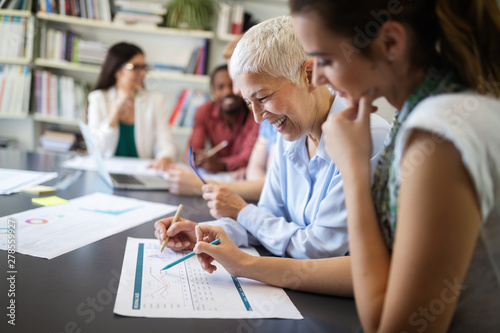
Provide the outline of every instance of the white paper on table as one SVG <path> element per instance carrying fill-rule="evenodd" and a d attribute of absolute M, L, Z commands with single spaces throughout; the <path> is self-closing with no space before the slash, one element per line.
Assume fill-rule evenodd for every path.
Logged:
<path fill-rule="evenodd" d="M 19 192 L 21 189 L 41 184 L 52 179 L 56 178 L 58 174 L 55 172 L 43 172 L 0 168 L 0 195 L 5 195 Z"/>
<path fill-rule="evenodd" d="M 0 218 L 0 249 L 7 250 L 7 219 L 13 219 L 17 220 L 16 237 L 17 252 L 38 257 L 50 259 L 84 246 L 91 243 L 133 227 L 170 213 L 176 211 L 177 207 L 170 205 L 150 202 L 129 198 L 99 193 L 95 193 L 71 200 L 65 204 L 38 208 Z"/>
<path fill-rule="evenodd" d="M 159 171 L 148 167 L 152 162 L 154 160 L 148 159 L 142 159 L 126 157 L 111 157 L 103 160 L 109 173 L 116 173 L 136 175 L 161 175 L 165 178 L 168 178 L 168 172 Z M 77 156 L 62 163 L 63 167 L 67 168 L 93 171 L 97 171 L 97 166 L 92 157 L 87 155 L 88 156 Z M 208 173 L 201 168 L 198 169 L 202 177 L 206 180 L 225 182 L 233 182 L 231 172 L 221 172 L 213 174 Z M 190 169 L 186 164 L 175 163 L 176 166 Z"/>
<path fill-rule="evenodd" d="M 125 157 L 111 157 L 103 160 L 109 173 L 113 173 L 137 175 L 162 175 L 168 176 L 168 172 L 162 172 L 152 168 L 147 167 L 152 163 L 153 159 L 144 159 Z M 93 171 L 97 171 L 97 166 L 92 156 L 87 155 L 85 156 L 77 156 L 62 163 L 62 166 L 66 168 Z"/>
<path fill-rule="evenodd" d="M 128 238 L 125 251 L 121 275 L 114 309 L 114 313 L 125 316 L 142 317 L 181 318 L 269 318 L 304 319 L 283 289 L 245 278 L 234 278 L 220 265 L 216 262 L 217 270 L 211 275 L 202 269 L 196 257 L 191 258 L 165 271 L 160 270 L 167 264 L 181 257 L 189 252 L 179 253 L 166 249 L 160 254 L 160 243 L 155 239 L 148 239 Z M 259 256 L 258 252 L 253 248 L 243 250 L 252 255 Z"/>

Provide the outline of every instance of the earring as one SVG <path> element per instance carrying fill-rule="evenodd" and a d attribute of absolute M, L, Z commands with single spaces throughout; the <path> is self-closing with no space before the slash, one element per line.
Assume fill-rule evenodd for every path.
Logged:
<path fill-rule="evenodd" d="M 395 60 L 393 59 L 395 59 L 393 54 L 389 54 L 388 56 L 388 60 L 391 62 Z"/>

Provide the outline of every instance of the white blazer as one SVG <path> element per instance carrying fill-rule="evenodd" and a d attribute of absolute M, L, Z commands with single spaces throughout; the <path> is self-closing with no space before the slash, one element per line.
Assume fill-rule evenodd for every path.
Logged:
<path fill-rule="evenodd" d="M 141 90 L 135 100 L 135 112 L 134 135 L 136 148 L 139 158 L 151 158 L 170 157 L 174 162 L 176 155 L 176 150 L 173 137 L 168 122 L 168 114 L 164 97 L 161 93 L 144 90 Z M 106 157 L 110 157 L 114 155 L 116 150 L 119 138 L 119 127 L 114 128 L 110 127 L 108 121 L 110 112 L 117 93 L 116 88 L 112 87 L 107 90 L 96 90 L 91 92 L 88 96 L 88 124 L 97 145 L 102 155 Z"/>

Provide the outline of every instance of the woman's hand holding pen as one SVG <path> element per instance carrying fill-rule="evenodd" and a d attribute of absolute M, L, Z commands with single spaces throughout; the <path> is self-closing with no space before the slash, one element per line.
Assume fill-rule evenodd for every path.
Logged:
<path fill-rule="evenodd" d="M 217 268 L 213 263 L 214 260 L 221 264 L 232 276 L 236 277 L 241 276 L 245 276 L 245 267 L 249 266 L 254 257 L 240 250 L 221 227 L 203 224 L 199 224 L 195 227 L 196 231 L 197 243 L 193 250 L 194 253 L 196 253 L 201 265 L 203 269 L 212 274 Z M 220 239 L 220 244 L 218 245 L 208 244 L 215 239 Z"/>
<path fill-rule="evenodd" d="M 197 223 L 181 218 L 178 219 L 176 223 L 172 225 L 173 217 L 162 219 L 154 223 L 155 229 L 155 235 L 161 244 L 168 235 L 169 239 L 166 246 L 172 250 L 177 251 L 188 249 L 192 250 L 196 243 L 197 237 L 196 239 L 195 228 Z"/>

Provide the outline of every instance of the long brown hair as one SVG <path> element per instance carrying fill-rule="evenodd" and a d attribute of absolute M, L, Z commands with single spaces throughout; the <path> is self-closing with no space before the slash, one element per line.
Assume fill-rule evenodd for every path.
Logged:
<path fill-rule="evenodd" d="M 353 44 L 366 56 L 370 55 L 370 40 L 376 37 L 381 26 L 388 20 L 395 20 L 407 26 L 412 35 L 411 56 L 411 64 L 417 68 L 425 68 L 432 65 L 448 66 L 456 72 L 464 84 L 482 94 L 491 94 L 500 98 L 500 36 L 500 11 L 496 0 L 422 0 L 418 1 L 404 0 L 399 1 L 383 0 L 289 0 L 292 14 L 315 13 L 321 20 L 324 27 L 353 40 Z"/>
<path fill-rule="evenodd" d="M 96 84 L 93 90 L 108 89 L 116 84 L 116 79 L 115 75 L 118 70 L 131 59 L 135 56 L 139 54 L 144 54 L 141 48 L 135 45 L 123 42 L 114 45 L 109 49 L 104 62 L 102 66 L 100 74 Z"/>

